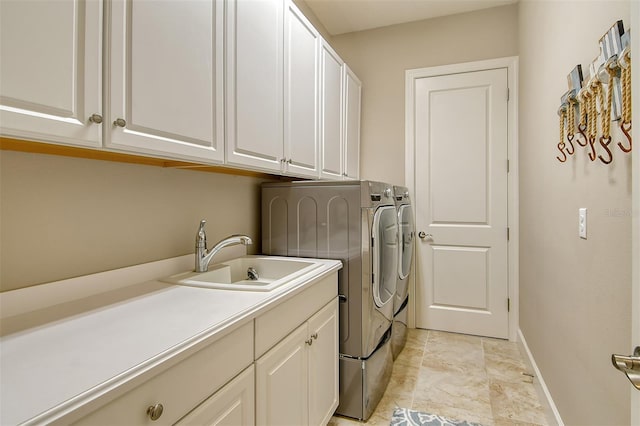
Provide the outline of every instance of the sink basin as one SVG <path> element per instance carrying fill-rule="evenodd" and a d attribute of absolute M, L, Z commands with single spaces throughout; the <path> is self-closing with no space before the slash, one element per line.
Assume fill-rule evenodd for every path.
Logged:
<path fill-rule="evenodd" d="M 320 263 L 280 257 L 258 256 L 245 256 L 218 264 L 210 265 L 208 272 L 198 273 L 191 271 L 182 273 L 161 279 L 162 281 L 174 284 L 207 288 L 246 291 L 270 291 L 284 284 L 321 266 Z M 254 268 L 258 275 L 256 280 L 248 279 L 248 268 Z"/>

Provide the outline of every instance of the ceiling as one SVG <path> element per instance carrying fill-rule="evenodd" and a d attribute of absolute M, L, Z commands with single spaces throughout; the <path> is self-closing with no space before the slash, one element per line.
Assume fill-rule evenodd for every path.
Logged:
<path fill-rule="evenodd" d="M 514 3 L 518 0 L 304 0 L 331 35 L 335 35 L 426 19 L 467 12 Z"/>

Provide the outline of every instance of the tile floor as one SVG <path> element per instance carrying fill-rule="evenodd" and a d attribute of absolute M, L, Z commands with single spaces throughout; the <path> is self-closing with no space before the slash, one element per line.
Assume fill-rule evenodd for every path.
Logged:
<path fill-rule="evenodd" d="M 434 331 L 410 329 L 406 345 L 394 364 L 391 380 L 383 397 L 370 419 L 364 425 L 389 425 L 394 408 L 398 406 L 445 416 L 454 419 L 480 423 L 485 426 L 524 425 L 547 425 L 544 409 L 540 403 L 530 377 L 525 376 L 526 367 L 516 343 L 502 340 Z M 364 424 L 353 420 L 336 416 L 329 421 L 329 426 L 344 426 Z"/>

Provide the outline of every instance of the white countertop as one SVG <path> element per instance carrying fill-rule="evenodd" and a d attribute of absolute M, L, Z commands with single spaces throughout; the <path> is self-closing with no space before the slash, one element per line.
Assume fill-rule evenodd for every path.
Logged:
<path fill-rule="evenodd" d="M 58 304 L 59 309 L 74 313 L 70 316 L 56 314 L 56 305 L 6 319 L 10 326 L 13 319 L 15 331 L 11 330 L 0 339 L 0 424 L 5 425 L 24 423 L 30 419 L 44 421 L 62 411 L 94 398 L 105 389 L 126 381 L 143 371 L 148 370 L 204 341 L 213 342 L 230 330 L 245 323 L 341 267 L 340 261 L 318 260 L 322 266 L 270 292 L 233 291 L 171 285 L 154 280 L 114 290 L 107 298 L 98 293 L 81 300 Z M 39 315 L 59 318 L 40 324 L 34 320 L 34 326 L 21 330 L 19 325 L 28 322 Z M 110 298 L 111 303 L 101 304 L 97 300 Z"/>

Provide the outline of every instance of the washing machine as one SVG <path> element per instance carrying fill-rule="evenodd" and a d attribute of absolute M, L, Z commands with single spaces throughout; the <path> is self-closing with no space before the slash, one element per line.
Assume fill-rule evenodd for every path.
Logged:
<path fill-rule="evenodd" d="M 392 327 L 391 347 L 394 361 L 406 344 L 407 332 L 408 305 L 409 297 L 408 291 L 413 255 L 415 229 L 411 203 L 408 188 L 400 186 L 394 186 L 394 201 L 396 206 L 399 232 L 398 257 L 398 273 L 396 289 L 396 293 L 394 299 L 394 313 Z"/>
<path fill-rule="evenodd" d="M 394 301 L 398 271 L 398 233 L 397 214 L 392 185 L 370 181 L 303 181 L 283 183 L 266 183 L 262 185 L 262 252 L 271 255 L 339 259 L 344 267 L 338 272 L 339 308 L 339 383 L 340 393 L 337 414 L 363 420 L 368 419 L 383 395 L 390 377 L 393 363 L 391 340 Z"/>

